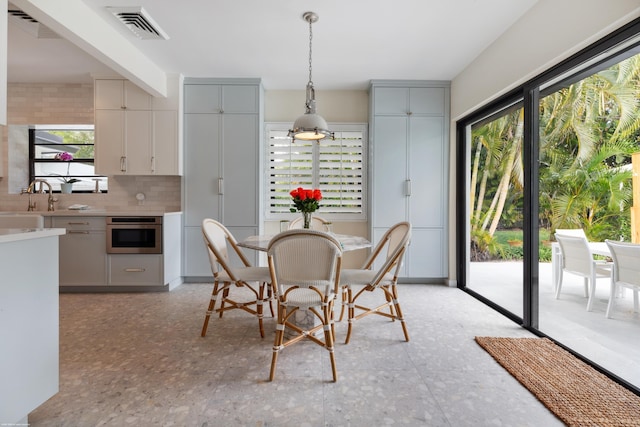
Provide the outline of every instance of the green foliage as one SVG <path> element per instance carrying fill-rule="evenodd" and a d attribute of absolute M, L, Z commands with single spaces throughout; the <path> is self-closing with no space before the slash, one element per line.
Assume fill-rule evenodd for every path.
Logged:
<path fill-rule="evenodd" d="M 94 131 L 53 131 L 53 130 L 48 133 L 59 136 L 63 139 L 63 144 L 68 145 L 73 145 L 76 150 L 73 153 L 75 160 L 86 159 L 94 159 Z"/>
<path fill-rule="evenodd" d="M 539 109 L 540 124 L 539 141 L 539 226 L 553 232 L 558 228 L 582 228 L 591 240 L 601 241 L 607 238 L 630 240 L 630 207 L 632 203 L 630 159 L 632 153 L 640 150 L 640 55 L 636 55 L 550 94 L 540 100 Z M 478 250 L 484 246 L 492 256 L 502 253 L 510 259 L 518 256 L 520 250 L 511 247 L 495 233 L 499 246 L 491 249 L 480 233 L 474 233 L 475 228 L 487 229 L 487 222 L 500 215 L 499 227 L 519 227 L 522 220 L 522 160 L 519 135 L 521 123 L 520 109 L 517 105 L 503 115 L 472 129 L 472 166 L 471 183 L 472 239 Z M 495 203 L 497 195 L 509 191 L 504 206 Z M 541 244 L 540 259 L 546 259 L 550 251 Z M 508 153 L 517 153 L 516 161 L 510 169 Z M 509 179 L 508 187 L 503 185 L 505 177 Z"/>

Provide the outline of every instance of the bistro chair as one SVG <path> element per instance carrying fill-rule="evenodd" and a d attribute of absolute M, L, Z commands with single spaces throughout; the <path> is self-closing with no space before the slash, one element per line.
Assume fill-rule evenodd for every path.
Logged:
<path fill-rule="evenodd" d="M 332 223 L 319 216 L 313 215 L 311 217 L 310 229 L 321 231 L 327 231 L 327 225 Z M 303 229 L 304 219 L 302 216 L 298 216 L 298 217 L 291 221 L 290 221 L 288 229 Z"/>
<path fill-rule="evenodd" d="M 366 316 L 374 314 L 400 321 L 406 341 L 409 341 L 409 335 L 398 298 L 397 281 L 404 254 L 411 238 L 411 224 L 407 222 L 400 222 L 388 229 L 365 262 L 361 269 L 343 269 L 341 275 L 342 297 L 342 305 L 340 320 L 342 320 L 346 305 L 348 309 L 348 329 L 345 344 L 349 343 L 354 323 Z M 368 307 L 357 304 L 358 298 L 366 292 L 373 292 L 379 290 L 384 296 L 384 303 L 373 308 Z M 356 293 L 353 287 L 362 287 Z"/>
<path fill-rule="evenodd" d="M 202 231 L 209 258 L 214 279 L 214 286 L 202 329 L 201 336 L 205 337 L 210 318 L 213 313 L 218 313 L 221 319 L 223 312 L 234 309 L 240 309 L 258 317 L 260 335 L 264 338 L 263 317 L 263 303 L 268 301 L 273 316 L 274 312 L 271 305 L 272 297 L 271 289 L 266 286 L 271 281 L 268 267 L 253 267 L 237 244 L 236 240 L 227 228 L 218 221 L 211 219 L 204 219 L 202 223 Z M 247 301 L 240 301 L 230 295 L 233 287 L 243 287 L 250 291 L 254 297 Z M 233 265 L 230 254 L 238 258 L 243 265 L 237 266 Z M 220 305 L 216 310 L 215 305 L 220 296 Z"/>
<path fill-rule="evenodd" d="M 640 244 L 634 243 L 605 240 L 606 243 L 610 250 L 613 261 L 613 266 L 611 278 L 611 286 L 609 300 L 606 312 L 606 317 L 611 318 L 615 298 L 619 287 L 629 288 L 633 291 L 634 303 L 634 312 L 638 313 L 639 309 L 640 275 Z"/>
<path fill-rule="evenodd" d="M 333 377 L 333 382 L 337 381 L 337 372 L 334 351 L 335 333 L 333 321 L 333 308 L 339 286 L 342 252 L 340 244 L 332 235 L 314 230 L 298 229 L 285 231 L 275 236 L 270 242 L 267 255 L 272 285 L 277 301 L 277 323 L 269 380 L 274 379 L 279 352 L 285 348 L 306 338 L 326 349 L 329 353 Z M 320 323 L 307 329 L 295 322 L 295 313 L 299 310 L 306 310 L 318 319 Z M 324 331 L 324 339 L 315 333 Z"/>
<path fill-rule="evenodd" d="M 596 283 L 597 278 L 610 277 L 611 273 L 611 263 L 606 261 L 594 259 L 586 237 L 564 235 L 556 233 L 555 236 L 560 246 L 562 255 L 562 261 L 556 289 L 555 298 L 559 299 L 562 287 L 564 273 L 569 273 L 583 277 L 584 285 L 584 295 L 588 298 L 587 307 L 587 311 L 591 311 L 594 299 Z"/>

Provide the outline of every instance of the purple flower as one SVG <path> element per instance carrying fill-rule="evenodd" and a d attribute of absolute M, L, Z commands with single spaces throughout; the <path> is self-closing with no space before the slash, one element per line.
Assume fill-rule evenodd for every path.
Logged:
<path fill-rule="evenodd" d="M 72 161 L 73 159 L 73 155 L 67 152 L 63 152 L 55 155 L 55 159 L 57 160 L 64 161 Z"/>

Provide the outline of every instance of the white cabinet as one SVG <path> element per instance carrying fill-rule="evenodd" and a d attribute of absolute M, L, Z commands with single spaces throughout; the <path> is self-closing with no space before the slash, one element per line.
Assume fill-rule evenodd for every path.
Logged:
<path fill-rule="evenodd" d="M 95 99 L 96 169 L 98 173 L 109 175 L 179 175 L 181 171 L 180 159 L 181 153 L 181 143 L 179 113 L 179 103 L 180 90 L 175 88 L 181 85 L 182 79 L 178 77 L 170 80 L 168 98 L 154 98 L 127 80 L 115 79 L 95 79 Z"/>
<path fill-rule="evenodd" d="M 104 110 L 151 110 L 152 96 L 134 84 L 127 80 L 119 79 L 99 79 L 95 81 L 94 91 L 95 103 L 95 109 Z"/>
<path fill-rule="evenodd" d="M 448 172 L 447 153 L 449 110 L 449 82 L 372 81 L 370 92 L 371 112 L 370 125 L 371 131 L 370 164 L 371 200 L 370 213 L 373 241 L 377 241 L 391 225 L 401 221 L 409 221 L 412 225 L 412 239 L 404 263 L 403 278 L 440 278 L 446 276 L 446 255 L 448 248 L 446 237 L 447 205 L 447 184 Z"/>
<path fill-rule="evenodd" d="M 66 228 L 66 234 L 59 237 L 59 283 L 62 290 L 109 291 L 121 286 L 121 290 L 144 290 L 152 287 L 156 290 L 173 289 L 182 282 L 180 267 L 181 247 L 182 213 L 166 213 L 163 218 L 163 254 L 107 254 L 106 219 L 104 215 L 96 216 L 49 216 L 45 218 L 45 227 Z M 135 289 L 138 285 L 142 289 Z"/>
<path fill-rule="evenodd" d="M 237 239 L 258 233 L 260 212 L 260 167 L 262 108 L 262 88 L 259 79 L 195 79 L 185 79 L 184 96 L 185 161 L 183 187 L 185 224 L 184 237 L 184 258 L 183 276 L 188 277 L 211 277 L 211 271 L 200 229 L 203 218 L 214 218 L 228 227 Z M 247 253 L 250 258 L 257 259 L 257 254 Z"/>
<path fill-rule="evenodd" d="M 105 217 L 75 217 L 51 217 L 51 228 L 64 228 L 68 231 L 59 238 L 59 283 L 61 287 L 70 286 L 104 286 L 107 282 L 106 227 Z"/>
<path fill-rule="evenodd" d="M 109 257 L 109 285 L 116 286 L 159 286 L 163 284 L 163 255 L 145 254 L 111 254 Z"/>

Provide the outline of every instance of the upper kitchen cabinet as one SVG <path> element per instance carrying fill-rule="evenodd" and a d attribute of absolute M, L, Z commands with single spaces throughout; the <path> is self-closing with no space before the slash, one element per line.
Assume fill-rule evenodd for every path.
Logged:
<path fill-rule="evenodd" d="M 170 76 L 168 86 L 168 96 L 164 98 L 152 97 L 129 81 L 120 79 L 95 79 L 95 96 L 96 172 L 107 175 L 182 175 L 182 147 L 180 102 L 182 81 L 181 76 Z"/>
<path fill-rule="evenodd" d="M 414 279 L 443 278 L 447 274 L 446 257 L 448 249 L 446 232 L 448 167 L 447 156 L 449 109 L 449 83 L 425 81 L 382 81 L 376 80 L 371 82 L 370 95 L 370 143 L 371 235 L 375 243 L 391 225 L 401 221 L 409 221 L 412 225 L 412 239 L 404 261 L 403 277 Z"/>
<path fill-rule="evenodd" d="M 95 93 L 94 101 L 96 110 L 150 110 L 152 105 L 152 96 L 134 84 L 127 80 L 119 79 L 100 79 L 95 81 L 94 89 Z"/>
<path fill-rule="evenodd" d="M 259 79 L 225 79 L 187 78 L 184 87 L 185 169 L 183 184 L 184 238 L 184 254 L 183 273 L 186 278 L 211 277 L 211 271 L 201 232 L 202 219 L 212 218 L 221 222 L 240 240 L 250 235 L 259 234 L 260 202 L 260 165 L 262 113 L 262 87 Z M 255 253 L 247 255 L 257 261 Z"/>

